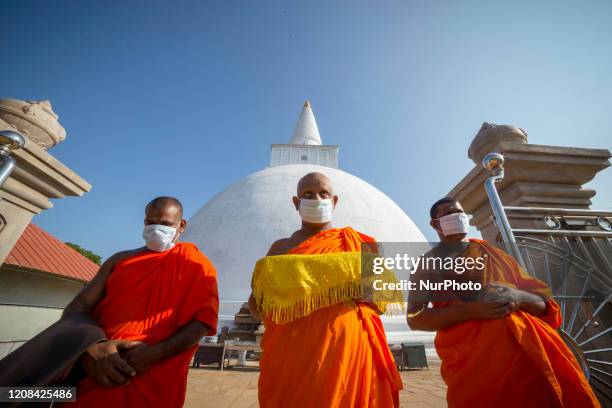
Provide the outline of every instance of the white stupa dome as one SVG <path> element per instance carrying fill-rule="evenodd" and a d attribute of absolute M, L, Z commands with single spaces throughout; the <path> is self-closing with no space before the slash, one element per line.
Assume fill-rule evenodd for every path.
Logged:
<path fill-rule="evenodd" d="M 310 172 L 321 172 L 331 179 L 335 194 L 339 195 L 339 202 L 334 213 L 333 224 L 338 227 L 349 226 L 382 242 L 416 242 L 427 241 L 416 225 L 389 197 L 363 180 L 340 170 L 322 166 L 295 164 L 267 168 L 250 175 L 225 189 L 202 207 L 189 221 L 181 240 L 193 242 L 210 258 L 218 271 L 219 293 L 222 301 L 247 301 L 250 291 L 251 273 L 257 260 L 266 255 L 271 244 L 278 239 L 290 236 L 301 224 L 300 218 L 292 202 L 299 179 Z"/>
<path fill-rule="evenodd" d="M 252 272 L 257 260 L 264 257 L 273 242 L 289 236 L 301 227 L 301 221 L 292 201 L 299 179 L 311 172 L 319 172 L 328 176 L 339 199 L 332 222 L 335 227 L 350 226 L 359 231 L 373 237 L 379 242 L 425 242 L 426 238 L 408 216 L 385 194 L 361 179 L 336 168 L 338 147 L 322 145 L 311 107 L 307 101 L 304 105 L 289 145 L 272 145 L 272 158 L 270 167 L 250 175 L 230 186 L 212 198 L 188 220 L 187 228 L 181 240 L 195 243 L 209 258 L 217 269 L 220 301 L 219 325 L 231 325 L 235 314 L 249 296 Z M 418 339 L 417 332 L 412 332 L 411 337 L 405 334 L 409 332 L 404 315 L 383 320 L 389 341 L 395 340 Z M 430 343 L 433 336 L 428 332 L 425 339 Z"/>

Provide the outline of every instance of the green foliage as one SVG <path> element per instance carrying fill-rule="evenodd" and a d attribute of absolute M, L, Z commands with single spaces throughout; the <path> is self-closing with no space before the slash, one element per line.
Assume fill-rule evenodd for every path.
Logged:
<path fill-rule="evenodd" d="M 98 255 L 86 249 L 85 249 L 78 245 L 70 242 L 66 242 L 65 244 L 81 254 L 93 262 L 99 265 L 101 264 L 101 256 Z"/>

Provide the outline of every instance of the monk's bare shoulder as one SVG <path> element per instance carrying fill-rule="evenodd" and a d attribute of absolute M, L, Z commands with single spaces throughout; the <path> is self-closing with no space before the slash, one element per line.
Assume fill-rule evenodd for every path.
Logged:
<path fill-rule="evenodd" d="M 120 251 L 110 256 L 102 265 L 99 271 L 99 273 L 111 274 L 116 264 L 121 261 L 137 254 L 147 251 L 147 247 L 139 247 L 141 248 L 132 249 L 128 250 Z"/>
<path fill-rule="evenodd" d="M 297 230 L 291 234 L 288 238 L 283 238 L 278 240 L 273 243 L 268 252 L 267 256 L 280 255 L 287 254 L 291 250 L 299 245 L 306 240 L 312 236 L 305 233 L 301 230 Z"/>
<path fill-rule="evenodd" d="M 268 256 L 281 255 L 285 254 L 291 249 L 290 238 L 281 238 L 273 243 L 269 249 L 267 255 Z"/>

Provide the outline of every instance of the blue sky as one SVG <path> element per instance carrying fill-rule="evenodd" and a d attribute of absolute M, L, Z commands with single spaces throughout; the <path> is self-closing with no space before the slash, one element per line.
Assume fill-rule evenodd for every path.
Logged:
<path fill-rule="evenodd" d="M 280 2 L 212 2 L 194 1 L 156 2 L 14 1 L 0 4 L 2 18 L 0 80 L 1 96 L 23 99 L 50 99 L 67 133 L 67 140 L 49 151 L 94 186 L 83 198 L 56 200 L 54 208 L 34 218 L 35 222 L 64 241 L 73 241 L 106 257 L 116 251 L 141 245 L 142 206 L 155 195 L 168 194 L 181 197 L 188 217 L 224 187 L 268 165 L 270 144 L 288 141 L 303 101 L 310 98 L 324 143 L 340 145 L 341 168 L 370 182 L 395 200 L 431 239 L 427 213 L 430 204 L 451 189 L 473 166 L 466 149 L 484 120 L 519 126 L 528 132 L 531 143 L 600 148 L 611 148 L 612 66 L 612 3 L 605 1 L 564 2 L 556 1 L 436 1 L 360 2 L 336 1 Z M 612 170 L 606 170 L 590 186 L 598 190 L 593 207 L 612 209 Z"/>

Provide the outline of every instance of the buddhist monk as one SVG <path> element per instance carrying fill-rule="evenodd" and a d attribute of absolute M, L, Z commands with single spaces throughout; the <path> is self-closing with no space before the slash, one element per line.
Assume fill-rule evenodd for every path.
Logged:
<path fill-rule="evenodd" d="M 96 275 L 67 306 L 60 321 L 17 350 L 37 354 L 36 367 L 44 367 L 45 375 L 30 371 L 27 365 L 19 364 L 19 356 L 9 357 L 4 367 L 9 371 L 0 375 L 5 385 L 56 385 L 58 377 L 64 377 L 63 385 L 68 385 L 66 378 L 79 380 L 79 371 L 86 377 L 77 381 L 76 402 L 66 404 L 71 407 L 180 407 L 184 404 L 189 363 L 200 339 L 216 332 L 218 304 L 216 271 L 210 261 L 193 244 L 176 242 L 186 227 L 181 203 L 174 197 L 157 197 L 146 206 L 143 236 L 146 245 L 141 248 L 117 253 L 104 262 Z M 55 354 L 64 356 L 57 360 Z M 70 368 L 68 376 L 63 373 Z"/>
<path fill-rule="evenodd" d="M 263 317 L 265 329 L 261 344 L 263 350 L 258 387 L 260 406 L 264 408 L 299 407 L 397 407 L 402 382 L 387 344 L 381 321 L 378 315 L 379 307 L 362 299 L 355 266 L 362 244 L 373 243 L 374 239 L 349 227 L 335 229 L 332 225 L 332 216 L 338 201 L 329 179 L 321 173 L 309 173 L 299 181 L 293 203 L 301 218 L 301 227 L 287 238 L 280 239 L 272 244 L 266 257 L 259 261 L 254 272 L 249 306 L 252 314 Z"/>
<path fill-rule="evenodd" d="M 435 346 L 442 363 L 441 374 L 448 387 L 447 398 L 449 407 L 599 407 L 600 405 L 572 353 L 556 331 L 561 322 L 560 310 L 546 285 L 526 273 L 511 256 L 485 241 L 467 238 L 468 219 L 459 202 L 449 197 L 436 201 L 430 212 L 430 224 L 437 232 L 443 245 L 466 243 L 464 256 L 483 259 L 484 268 L 479 279 L 484 285 L 478 301 L 432 301 L 433 307 L 428 307 L 426 299 L 412 300 L 409 293 L 407 321 L 412 330 L 437 331 Z"/>

